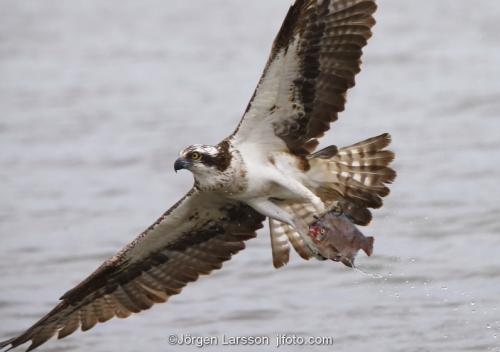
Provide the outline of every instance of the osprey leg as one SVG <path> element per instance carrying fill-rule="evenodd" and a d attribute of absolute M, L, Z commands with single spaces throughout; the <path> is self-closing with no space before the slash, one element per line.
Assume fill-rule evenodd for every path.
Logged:
<path fill-rule="evenodd" d="M 292 196 L 287 198 L 289 199 L 292 198 L 301 201 L 305 201 L 311 204 L 319 215 L 325 212 L 326 209 L 324 204 L 320 197 L 319 197 L 313 192 L 299 181 L 293 178 L 283 174 L 280 175 L 283 177 L 277 177 L 274 181 L 282 187 Z"/>
<path fill-rule="evenodd" d="M 250 206 L 263 215 L 295 227 L 295 222 L 292 214 L 291 214 L 267 198 L 256 198 L 258 199 L 253 199 L 247 202 Z"/>
<path fill-rule="evenodd" d="M 291 226 L 300 236 L 313 256 L 318 257 L 319 251 L 313 242 L 309 235 L 309 226 L 301 217 L 297 217 L 287 211 L 268 198 L 258 198 L 248 202 L 249 205 L 261 214 Z"/>

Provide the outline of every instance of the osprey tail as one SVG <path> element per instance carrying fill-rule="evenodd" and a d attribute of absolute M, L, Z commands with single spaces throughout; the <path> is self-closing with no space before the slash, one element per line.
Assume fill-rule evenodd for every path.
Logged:
<path fill-rule="evenodd" d="M 386 185 L 394 180 L 396 173 L 389 165 L 394 160 L 394 153 L 388 150 L 383 150 L 391 143 L 391 136 L 386 133 L 337 150 L 333 145 L 308 156 L 310 169 L 307 174 L 317 194 L 327 204 L 336 201 L 340 201 L 346 213 L 351 216 L 354 222 L 361 225 L 365 225 L 371 221 L 371 213 L 365 208 L 378 208 L 382 206 L 382 197 L 389 195 L 389 189 Z"/>
<path fill-rule="evenodd" d="M 378 208 L 382 206 L 382 197 L 389 195 L 389 189 L 386 185 L 394 180 L 396 172 L 388 166 L 394 158 L 394 153 L 388 150 L 383 150 L 391 143 L 391 136 L 386 133 L 340 149 L 334 146 L 330 146 L 306 157 L 310 167 L 306 174 L 310 187 L 323 201 L 327 207 L 331 207 L 336 202 L 341 206 L 342 212 L 350 218 L 352 222 L 358 225 L 366 225 L 373 219 L 369 208 Z M 289 253 L 288 240 L 303 259 L 310 259 L 313 255 L 307 247 L 302 237 L 291 226 L 275 220 L 269 219 L 274 267 L 278 268 L 288 263 Z M 282 206 L 296 218 L 310 224 L 315 221 L 316 211 L 312 204 L 291 202 Z M 366 251 L 371 254 L 371 250 L 367 246 Z"/>

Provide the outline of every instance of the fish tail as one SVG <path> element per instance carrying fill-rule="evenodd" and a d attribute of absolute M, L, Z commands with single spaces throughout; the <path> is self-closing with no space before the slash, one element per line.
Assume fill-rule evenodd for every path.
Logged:
<path fill-rule="evenodd" d="M 363 240 L 363 244 L 362 248 L 365 253 L 369 256 L 371 256 L 373 252 L 374 238 L 375 237 L 366 237 L 364 241 Z"/>

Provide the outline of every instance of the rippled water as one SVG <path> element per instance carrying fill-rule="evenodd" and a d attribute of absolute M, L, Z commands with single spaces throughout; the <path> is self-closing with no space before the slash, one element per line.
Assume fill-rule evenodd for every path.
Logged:
<path fill-rule="evenodd" d="M 168 347 L 167 337 L 175 332 L 200 336 L 300 334 L 304 336 L 334 336 L 334 346 L 310 348 L 319 351 L 500 351 L 500 190 L 498 184 L 500 176 L 500 2 L 492 0 L 436 0 L 432 1 L 380 0 L 374 37 L 365 53 L 363 70 L 349 99 L 348 108 L 322 143 L 344 145 L 389 130 L 393 135 L 398 177 L 392 193 L 365 233 L 376 236 L 375 256 L 358 258 L 358 264 L 367 272 L 380 274 L 382 278 L 370 277 L 329 262 L 301 261 L 295 256 L 289 267 L 273 270 L 268 238 L 265 231 L 220 271 L 187 287 L 182 294 L 137 316 L 112 322 L 44 346 L 44 351 L 191 351 L 198 347 Z M 149 224 L 188 189 L 192 181 L 188 173 L 174 174 L 172 164 L 178 150 L 190 143 L 215 143 L 233 130 L 253 90 L 289 1 L 196 0 L 186 1 L 32 1 L 0 0 L 0 328 L 0 338 L 8 338 L 30 325 L 54 305 L 59 297 Z M 213 347 L 209 350 L 270 351 L 274 347 Z M 302 350 L 297 345 L 285 350 Z"/>

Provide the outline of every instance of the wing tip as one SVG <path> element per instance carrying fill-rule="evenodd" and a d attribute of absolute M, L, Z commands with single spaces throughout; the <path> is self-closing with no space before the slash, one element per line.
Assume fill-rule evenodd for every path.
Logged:
<path fill-rule="evenodd" d="M 16 337 L 3 341 L 0 342 L 0 349 L 1 351 L 6 352 L 10 351 L 20 346 L 29 341 L 31 340 L 29 339 L 23 339 L 23 335 L 21 335 Z M 33 341 L 26 351 L 26 352 L 29 351 L 33 350 L 36 346 L 33 347 Z M 4 348 L 8 348 L 6 349 L 4 351 Z"/>
<path fill-rule="evenodd" d="M 0 341 L 0 350 L 2 350 L 8 346 L 9 345 L 11 345 L 5 352 L 10 350 L 14 348 L 14 341 L 17 339 L 15 338 L 10 338 L 10 339 L 2 341 Z"/>

